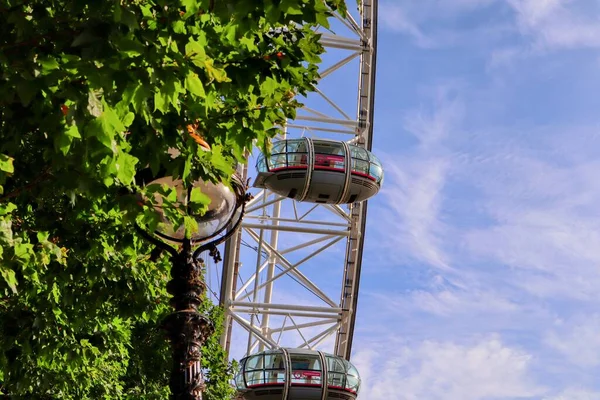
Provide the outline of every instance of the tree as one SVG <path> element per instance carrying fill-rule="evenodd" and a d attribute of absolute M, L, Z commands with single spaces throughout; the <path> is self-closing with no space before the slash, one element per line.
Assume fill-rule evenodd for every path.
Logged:
<path fill-rule="evenodd" d="M 165 286 L 168 279 L 169 259 L 149 257 L 152 249 L 132 228 L 134 220 L 155 228 L 158 220 L 151 200 L 140 202 L 137 193 L 154 198 L 138 179 L 146 171 L 179 177 L 188 185 L 199 179 L 226 183 L 253 143 L 268 151 L 268 141 L 299 105 L 295 96 L 312 90 L 318 77 L 317 67 L 323 50 L 311 26 L 326 25 L 331 9 L 344 8 L 343 0 L 231 0 L 225 1 L 203 0 L 0 0 L 0 389 L 12 398 L 43 399 L 165 399 L 170 356 L 163 336 L 156 327 L 169 309 Z M 206 343 L 203 364 L 212 371 L 207 378 L 207 399 L 224 399 L 231 395 L 230 380 L 232 369 L 218 344 L 218 332 Z M 172 222 L 185 224 L 189 235 L 193 227 L 175 203 L 166 201 L 165 209 Z M 193 206 L 200 213 L 207 204 L 205 195 L 196 193 Z M 221 312 L 207 301 L 204 309 L 217 321 Z M 163 191 L 166 199 L 174 193 Z"/>

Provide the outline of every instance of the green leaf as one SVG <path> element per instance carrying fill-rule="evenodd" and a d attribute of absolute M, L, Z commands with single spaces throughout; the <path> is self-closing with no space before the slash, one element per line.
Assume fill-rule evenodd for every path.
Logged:
<path fill-rule="evenodd" d="M 185 56 L 191 59 L 204 59 L 206 56 L 205 50 L 203 46 L 198 42 L 194 40 L 191 40 L 186 44 L 185 49 Z"/>
<path fill-rule="evenodd" d="M 38 231 L 36 235 L 38 242 L 42 243 L 47 241 L 49 236 L 48 232 L 42 232 L 40 231 L 39 233 Z"/>
<path fill-rule="evenodd" d="M 229 79 L 224 69 L 219 67 L 215 67 L 212 59 L 208 59 L 204 61 L 204 66 L 207 72 L 208 76 L 218 82 L 231 82 L 231 79 Z"/>
<path fill-rule="evenodd" d="M 247 50 L 253 52 L 258 50 L 258 45 L 257 47 L 254 38 L 245 36 L 240 39 L 240 44 L 244 45 Z"/>
<path fill-rule="evenodd" d="M 9 287 L 13 293 L 13 294 L 17 294 L 18 293 L 17 288 L 18 283 L 16 277 L 15 272 L 11 269 L 6 268 L 2 267 L 1 269 L 0 267 L 0 273 Z"/>
<path fill-rule="evenodd" d="M 104 111 L 102 117 L 104 117 L 107 123 L 115 129 L 118 133 L 125 131 L 125 127 L 121 121 L 117 113 L 108 105 L 103 98 L 102 103 Z"/>
<path fill-rule="evenodd" d="M 181 83 L 171 76 L 165 83 L 155 94 L 154 98 L 155 102 L 155 110 L 160 110 L 163 114 L 168 112 L 170 103 L 179 113 L 180 109 L 180 106 L 178 97 L 182 90 Z"/>
<path fill-rule="evenodd" d="M 13 162 L 14 158 L 10 157 L 9 156 L 4 154 L 0 154 L 0 171 L 10 174 L 14 173 L 14 167 Z"/>
<path fill-rule="evenodd" d="M 135 175 L 135 166 L 139 160 L 135 157 L 127 153 L 120 153 L 118 157 L 116 162 L 117 178 L 122 184 L 127 185 L 131 184 Z"/>
<path fill-rule="evenodd" d="M 67 135 L 66 135 L 64 131 L 61 131 L 55 138 L 54 143 L 55 149 L 59 151 L 64 155 L 67 155 L 70 149 L 73 139 Z"/>
<path fill-rule="evenodd" d="M 211 162 L 214 167 L 219 170 L 223 172 L 226 176 L 230 176 L 233 173 L 234 169 L 232 160 L 228 159 L 222 152 L 222 146 L 212 146 L 212 149 L 210 153 Z"/>
<path fill-rule="evenodd" d="M 135 57 L 140 56 L 144 54 L 146 48 L 143 44 L 136 40 L 128 39 L 121 39 L 117 44 L 118 49 L 120 53 L 125 55 L 128 57 Z"/>
<path fill-rule="evenodd" d="M 317 13 L 316 16 L 316 22 L 320 25 L 326 29 L 329 29 L 330 27 L 328 15 L 324 13 Z"/>
<path fill-rule="evenodd" d="M 203 84 L 197 74 L 192 71 L 188 71 L 185 81 L 185 88 L 191 93 L 199 97 L 204 98 L 206 95 Z"/>
<path fill-rule="evenodd" d="M 155 92 L 154 96 L 154 100 L 155 110 L 157 110 L 163 113 L 164 114 L 169 111 L 168 110 L 169 100 L 166 92 L 160 89 Z"/>
<path fill-rule="evenodd" d="M 184 215 L 184 220 L 185 234 L 186 238 L 191 238 L 194 234 L 198 232 L 198 223 L 195 218 L 187 215 L 185 217 Z"/>
<path fill-rule="evenodd" d="M 267 77 L 260 87 L 261 95 L 268 97 L 273 95 L 277 89 L 278 85 L 277 81 L 270 77 Z"/>
<path fill-rule="evenodd" d="M 126 114 L 122 122 L 125 127 L 129 127 L 133 122 L 135 118 L 135 114 L 132 112 L 130 112 Z"/>
<path fill-rule="evenodd" d="M 198 12 L 200 8 L 200 5 L 198 0 L 182 0 L 181 3 L 184 8 L 185 8 L 186 12 L 186 14 L 194 14 Z"/>
<path fill-rule="evenodd" d="M 3 216 L 9 214 L 13 211 L 17 209 L 17 206 L 13 203 L 0 203 L 0 216 Z M 1 222 L 0 223 L 0 234 L 2 233 Z"/>
<path fill-rule="evenodd" d="M 101 115 L 103 110 L 101 99 L 102 95 L 102 92 L 97 90 L 94 91 L 90 90 L 88 94 L 88 100 L 87 111 L 93 116 L 97 117 Z"/>
<path fill-rule="evenodd" d="M 127 26 L 131 29 L 138 28 L 139 26 L 137 19 L 135 14 L 125 7 L 121 6 L 116 6 L 114 13 L 114 21 L 119 22 Z"/>
<path fill-rule="evenodd" d="M 49 57 L 39 58 L 38 63 L 41 65 L 42 69 L 42 73 L 44 74 L 57 69 L 61 67 L 60 66 L 58 62 L 55 58 Z"/>
<path fill-rule="evenodd" d="M 131 104 L 133 105 L 134 109 L 137 113 L 141 113 L 148 97 L 150 97 L 151 93 L 150 89 L 146 85 L 139 83 L 137 87 L 133 91 L 132 99 L 131 100 Z"/>
<path fill-rule="evenodd" d="M 21 100 L 22 104 L 26 107 L 30 104 L 34 97 L 39 93 L 39 89 L 35 83 L 29 80 L 23 80 L 16 86 L 16 90 L 18 95 Z"/>
<path fill-rule="evenodd" d="M 102 100 L 103 114 L 91 121 L 86 127 L 85 131 L 87 135 L 95 137 L 106 147 L 110 149 L 115 153 L 117 144 L 115 141 L 115 137 L 117 133 L 124 132 L 126 128 L 120 120 L 116 112 L 111 108 L 108 105 L 104 100 Z"/>
<path fill-rule="evenodd" d="M 230 43 L 234 43 L 236 41 L 238 24 L 234 24 L 229 26 L 228 26 L 225 31 L 226 31 L 226 35 L 225 35 L 227 39 Z"/>
<path fill-rule="evenodd" d="M 301 5 L 302 3 L 296 0 L 282 0 L 282 1 L 279 7 L 285 14 L 290 15 L 302 15 L 303 13 Z"/>
<path fill-rule="evenodd" d="M 187 157 L 185 160 L 184 165 L 184 167 L 181 178 L 185 181 L 190 174 L 191 173 L 192 165 L 192 161 L 191 157 Z"/>
<path fill-rule="evenodd" d="M 79 130 L 76 124 L 72 124 L 65 130 L 65 134 L 73 138 L 81 138 L 81 133 L 80 135 Z"/>
<path fill-rule="evenodd" d="M 24 243 L 19 239 L 14 241 L 14 252 L 15 256 L 23 261 L 25 261 L 29 259 L 34 254 L 33 251 L 33 245 L 29 243 Z"/>
<path fill-rule="evenodd" d="M 12 224 L 10 220 L 0 219 L 0 243 L 8 247 L 14 247 L 14 242 L 12 228 Z"/>
<path fill-rule="evenodd" d="M 191 192 L 190 198 L 190 202 L 199 204 L 206 205 L 210 204 L 211 200 L 209 196 L 203 193 L 200 188 L 194 187 Z"/>
<path fill-rule="evenodd" d="M 174 32 L 179 34 L 183 34 L 187 33 L 187 28 L 186 30 L 185 22 L 181 20 L 177 20 L 179 21 L 175 21 L 172 26 Z"/>
<path fill-rule="evenodd" d="M 52 286 L 52 288 L 51 293 L 54 301 L 57 305 L 60 301 L 60 290 L 57 285 L 55 281 Z"/>

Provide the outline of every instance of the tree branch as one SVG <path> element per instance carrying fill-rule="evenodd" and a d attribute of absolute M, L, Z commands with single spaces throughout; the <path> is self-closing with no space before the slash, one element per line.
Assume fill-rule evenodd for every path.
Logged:
<path fill-rule="evenodd" d="M 22 193 L 30 190 L 42 182 L 48 179 L 51 175 L 49 171 L 45 171 L 31 182 L 23 186 L 8 193 L 0 198 L 0 203 L 1 203 L 11 198 L 17 197 Z"/>

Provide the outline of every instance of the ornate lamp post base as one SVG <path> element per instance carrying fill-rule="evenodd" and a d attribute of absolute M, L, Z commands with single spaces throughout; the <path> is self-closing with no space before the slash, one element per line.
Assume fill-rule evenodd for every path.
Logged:
<path fill-rule="evenodd" d="M 171 400 L 202 400 L 202 393 L 205 389 L 201 367 L 201 346 L 213 331 L 213 327 L 208 318 L 196 311 L 176 311 L 168 316 L 163 322 L 163 326 L 167 331 L 168 337 L 171 343 L 173 358 L 173 365 L 170 378 Z"/>
<path fill-rule="evenodd" d="M 167 290 L 173 297 L 170 303 L 176 310 L 164 319 L 162 326 L 166 331 L 172 348 L 173 364 L 170 381 L 171 395 L 171 400 L 201 400 L 204 387 L 203 375 L 201 368 L 201 348 L 206 339 L 213 333 L 214 328 L 210 320 L 197 311 L 206 287 L 203 281 L 201 267 L 202 261 L 194 258 L 191 249 L 191 243 L 186 241 L 182 252 L 172 258 L 173 266 L 171 270 L 172 279 L 167 286 Z"/>

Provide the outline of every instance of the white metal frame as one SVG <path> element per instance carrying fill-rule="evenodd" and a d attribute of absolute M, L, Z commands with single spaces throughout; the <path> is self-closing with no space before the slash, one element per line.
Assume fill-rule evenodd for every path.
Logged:
<path fill-rule="evenodd" d="M 278 347 L 283 334 L 295 332 L 301 341 L 299 347 L 316 348 L 331 336 L 335 337 L 334 348 L 329 351 L 345 358 L 350 359 L 359 287 L 367 203 L 356 203 L 346 207 L 334 205 L 312 205 L 302 212 L 296 202 L 262 189 L 248 205 L 242 228 L 226 245 L 219 301 L 225 308 L 225 330 L 221 343 L 229 352 L 233 322 L 248 331 L 246 353 Z M 359 22 L 349 13 L 343 16 L 335 12 L 335 18 L 349 36 L 322 31 L 322 43 L 328 50 L 342 55 L 341 59 L 321 71 L 321 80 L 341 70 L 355 60 L 359 59 L 357 111 L 356 117 L 352 117 L 319 87 L 316 94 L 328 105 L 329 110 L 318 110 L 308 107 L 299 110 L 297 118 L 287 123 L 287 130 L 318 136 L 328 135 L 371 150 L 375 75 L 377 0 L 361 0 Z M 345 256 L 335 268 L 343 269 L 341 290 L 337 292 L 335 299 L 311 280 L 302 268 L 329 248 L 346 243 Z M 291 277 L 298 285 L 298 291 L 309 291 L 320 306 L 313 305 L 273 303 L 273 285 L 285 277 Z M 254 251 L 255 265 L 245 282 L 240 279 L 241 265 L 240 260 L 247 261 Z M 280 240 L 284 234 L 295 234 L 295 244 L 281 249 Z M 257 247 L 251 252 L 243 249 L 242 241 L 244 237 Z M 298 255 L 299 260 L 291 261 L 291 255 Z"/>

